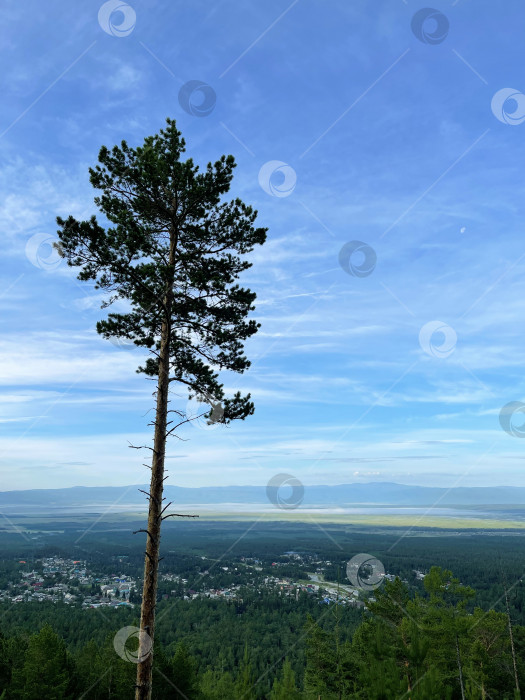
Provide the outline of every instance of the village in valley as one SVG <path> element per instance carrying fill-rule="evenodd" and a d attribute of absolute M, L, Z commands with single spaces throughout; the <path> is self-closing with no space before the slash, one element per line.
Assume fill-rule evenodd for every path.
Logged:
<path fill-rule="evenodd" d="M 298 599 L 301 594 L 316 596 L 321 604 L 335 603 L 363 608 L 369 596 L 363 596 L 363 591 L 349 584 L 325 580 L 323 573 L 332 562 L 317 560 L 313 572 L 298 571 L 297 576 L 281 575 L 279 570 L 285 567 L 290 570 L 290 563 L 304 566 L 306 562 L 300 554 L 288 551 L 277 561 L 264 564 L 261 560 L 253 557 L 241 557 L 233 561 L 218 563 L 198 556 L 205 566 L 194 581 L 177 574 L 163 571 L 159 577 L 159 599 L 164 600 L 175 597 L 190 601 L 199 598 L 242 600 L 243 589 L 250 589 L 262 594 L 276 592 L 281 596 Z M 134 607 L 140 600 L 141 580 L 117 569 L 111 574 L 101 574 L 91 569 L 87 561 L 69 559 L 57 555 L 38 559 L 33 562 L 19 560 L 18 579 L 14 576 L 0 592 L 0 602 L 21 603 L 49 601 L 90 608 Z M 416 578 L 420 580 L 425 576 L 422 572 L 414 571 Z M 384 574 L 384 579 L 393 580 L 394 575 Z"/>
<path fill-rule="evenodd" d="M 105 576 L 98 576 L 88 569 L 86 561 L 68 559 L 57 556 L 52 556 L 35 561 L 35 568 L 28 569 L 26 560 L 20 560 L 19 564 L 25 566 L 20 571 L 20 580 L 9 582 L 6 590 L 0 590 L 0 601 L 9 601 L 13 603 L 49 601 L 70 604 L 79 604 L 84 608 L 106 606 L 110 607 L 131 606 L 130 597 L 135 588 L 135 581 L 128 576 L 123 575 Z"/>

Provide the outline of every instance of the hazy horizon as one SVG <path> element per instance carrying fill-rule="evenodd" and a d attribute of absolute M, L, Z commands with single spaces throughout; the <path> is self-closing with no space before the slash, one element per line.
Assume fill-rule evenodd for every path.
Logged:
<path fill-rule="evenodd" d="M 372 486 L 376 484 L 399 486 L 405 486 L 419 488 L 432 488 L 445 489 L 448 491 L 461 488 L 473 489 L 478 488 L 490 490 L 502 489 L 525 488 L 525 484 L 517 486 L 512 484 L 498 483 L 487 486 L 468 486 L 462 485 L 452 486 L 424 483 L 425 484 L 385 481 L 376 481 L 351 482 L 315 483 L 302 482 L 305 489 L 309 488 L 324 487 L 351 486 L 357 485 L 362 486 Z M 138 483 L 130 484 L 129 483 L 115 484 L 95 484 L 87 485 L 77 484 L 70 486 L 55 486 L 31 487 L 16 489 L 1 489 L 0 493 L 7 493 L 15 491 L 50 490 L 84 489 L 95 488 L 127 488 L 129 489 L 147 486 L 146 481 Z M 267 483 L 209 484 L 197 486 L 186 486 L 167 481 L 166 485 L 178 488 L 189 489 L 195 489 L 218 488 L 224 489 L 229 488 L 257 488 L 266 489 Z"/>

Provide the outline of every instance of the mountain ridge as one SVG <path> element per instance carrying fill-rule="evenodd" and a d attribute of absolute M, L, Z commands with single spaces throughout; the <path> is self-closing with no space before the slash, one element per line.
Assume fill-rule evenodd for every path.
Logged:
<path fill-rule="evenodd" d="M 302 502 L 303 506 L 341 506 L 364 505 L 417 506 L 433 505 L 437 506 L 512 505 L 525 505 L 525 487 L 500 486 L 496 487 L 456 487 L 452 488 L 405 485 L 392 482 L 370 482 L 330 485 L 305 485 Z M 18 506 L 69 507 L 116 505 L 144 505 L 146 497 L 139 489 L 147 490 L 147 485 L 137 484 L 126 486 L 78 486 L 55 489 L 36 489 L 0 491 L 0 507 L 14 508 Z M 219 486 L 184 487 L 166 484 L 164 494 L 167 500 L 182 505 L 231 503 L 246 504 L 269 504 L 265 486 L 242 485 Z M 282 486 L 281 498 L 290 498 L 291 490 Z"/>

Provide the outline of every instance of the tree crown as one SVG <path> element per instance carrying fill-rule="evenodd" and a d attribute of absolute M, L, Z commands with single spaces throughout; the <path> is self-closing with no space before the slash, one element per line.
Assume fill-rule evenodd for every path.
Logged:
<path fill-rule="evenodd" d="M 126 312 L 112 312 L 97 324 L 97 331 L 106 338 L 122 337 L 151 352 L 145 363 L 136 370 L 157 377 L 163 324 L 169 331 L 169 379 L 187 385 L 190 396 L 199 396 L 212 405 L 212 420 L 223 422 L 245 417 L 254 411 L 249 395 L 225 399 L 218 372 L 222 370 L 245 371 L 250 364 L 244 353 L 244 341 L 258 331 L 259 324 L 247 317 L 254 309 L 255 293 L 236 284 L 240 274 L 252 266 L 245 256 L 266 240 L 266 229 L 255 227 L 257 212 L 237 198 L 225 202 L 222 197 L 229 191 L 235 165 L 233 156 L 224 156 L 201 172 L 191 159 L 181 160 L 186 144 L 173 120 L 168 119 L 166 127 L 157 134 L 146 138 L 142 146 L 133 149 L 124 141 L 110 150 L 104 146 L 100 149 L 98 164 L 90 170 L 90 182 L 100 193 L 94 201 L 109 224 L 103 227 L 94 216 L 84 221 L 58 218 L 60 241 L 57 246 L 70 266 L 80 267 L 78 279 L 95 281 L 95 288 L 108 292 L 103 309 L 120 299 L 128 303 Z M 222 402 L 220 411 L 215 408 Z"/>

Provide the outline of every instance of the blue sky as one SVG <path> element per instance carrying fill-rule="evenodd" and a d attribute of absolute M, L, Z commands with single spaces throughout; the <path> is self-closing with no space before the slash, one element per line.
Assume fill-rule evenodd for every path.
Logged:
<path fill-rule="evenodd" d="M 435 4 L 439 28 L 430 16 L 415 34 L 410 23 L 422 6 L 410 0 L 347 3 L 269 0 L 265 3 L 132 1 L 123 13 L 100 12 L 101 2 L 7 2 L 3 4 L 0 50 L 4 65 L 0 111 L 0 223 L 4 250 L 0 286 L 2 333 L 0 339 L 0 464 L 2 489 L 140 483 L 148 479 L 142 455 L 126 446 L 148 442 L 152 384 L 135 372 L 141 352 L 113 345 L 95 335 L 101 297 L 49 254 L 57 214 L 86 218 L 96 211 L 87 172 L 102 144 L 137 143 L 163 126 L 166 117 L 175 118 L 186 139 L 189 153 L 200 165 L 232 152 L 238 163 L 232 192 L 258 208 L 260 224 L 270 227 L 268 243 L 253 255 L 254 266 L 243 280 L 257 291 L 261 331 L 246 347 L 254 365 L 247 375 L 225 377 L 226 388 L 250 390 L 257 404 L 254 417 L 227 428 L 206 429 L 190 426 L 168 447 L 170 483 L 185 485 L 264 483 L 277 472 L 291 473 L 307 484 L 379 480 L 438 485 L 523 484 L 525 441 L 501 430 L 498 413 L 507 402 L 524 400 L 525 240 L 523 235 L 525 130 L 519 93 L 525 92 L 525 8 L 516 1 L 498 4 L 465 0 Z M 368 245 L 376 255 L 375 267 L 364 276 L 346 273 L 339 264 L 340 249 L 353 240 Z M 216 100 L 205 117 L 181 106 L 178 92 L 190 81 L 203 81 Z M 361 265 L 366 247 L 350 258 L 354 267 Z M 514 88 L 518 99 L 504 101 L 504 88 Z M 198 110 L 199 92 L 192 93 L 191 104 Z"/>

